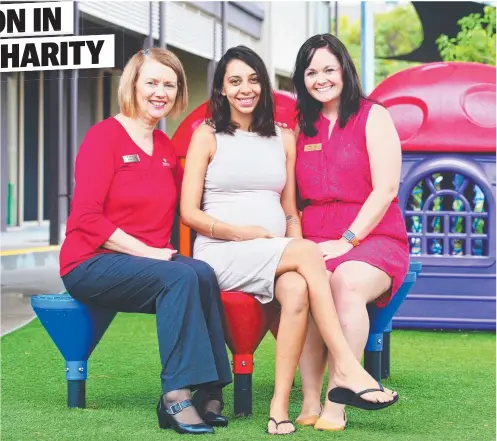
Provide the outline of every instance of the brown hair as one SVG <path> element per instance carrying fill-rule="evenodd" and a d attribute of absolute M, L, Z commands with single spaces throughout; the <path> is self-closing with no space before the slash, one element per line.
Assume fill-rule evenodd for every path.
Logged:
<path fill-rule="evenodd" d="M 267 137 L 276 136 L 274 118 L 275 106 L 271 83 L 265 64 L 259 55 L 251 49 L 245 46 L 241 45 L 229 49 L 220 59 L 215 71 L 211 96 L 209 103 L 209 107 L 212 113 L 212 120 L 217 133 L 227 133 L 233 135 L 238 127 L 231 119 L 231 115 L 230 106 L 226 97 L 222 95 L 224 78 L 226 73 L 228 64 L 233 60 L 240 60 L 249 66 L 256 72 L 261 88 L 260 99 L 253 112 L 250 130 L 257 133 L 261 136 Z"/>
<path fill-rule="evenodd" d="M 292 78 L 297 97 L 297 117 L 300 128 L 305 135 L 309 137 L 316 136 L 317 132 L 316 123 L 324 105 L 310 95 L 305 84 L 305 71 L 310 64 L 317 49 L 325 48 L 337 58 L 342 69 L 343 87 L 340 98 L 338 125 L 342 129 L 352 116 L 358 112 L 363 99 L 370 101 L 363 93 L 357 71 L 351 56 L 344 44 L 338 38 L 331 34 L 319 34 L 311 37 L 302 45 L 298 52 Z"/>
<path fill-rule="evenodd" d="M 127 63 L 120 79 L 118 91 L 118 100 L 121 111 L 124 115 L 133 118 L 137 116 L 136 89 L 136 82 L 138 78 L 140 70 L 147 58 L 157 61 L 170 68 L 176 73 L 177 77 L 178 90 L 175 102 L 170 114 L 174 118 L 186 109 L 188 102 L 188 94 L 186 77 L 183 66 L 177 56 L 170 51 L 162 48 L 152 48 L 145 50 L 141 50 L 134 55 Z"/>

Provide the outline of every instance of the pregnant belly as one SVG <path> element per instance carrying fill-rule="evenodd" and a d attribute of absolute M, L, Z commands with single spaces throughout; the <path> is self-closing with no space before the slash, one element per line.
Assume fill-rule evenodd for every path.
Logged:
<path fill-rule="evenodd" d="M 278 199 L 273 198 L 269 199 L 259 198 L 255 198 L 250 200 L 226 203 L 210 203 L 204 205 L 204 212 L 223 222 L 238 226 L 259 226 L 264 228 L 277 237 L 284 237 L 286 233 L 286 222 L 284 212 Z"/>

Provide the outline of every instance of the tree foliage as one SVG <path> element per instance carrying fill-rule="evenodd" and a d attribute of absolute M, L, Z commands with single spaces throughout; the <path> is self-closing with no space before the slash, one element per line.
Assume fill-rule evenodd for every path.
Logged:
<path fill-rule="evenodd" d="M 414 7 L 409 3 L 405 5 L 398 5 L 389 11 L 375 14 L 374 20 L 375 34 L 375 57 L 386 57 L 410 53 L 422 43 L 422 27 Z M 339 36 L 349 51 L 360 73 L 361 68 L 360 55 L 360 20 L 351 22 L 347 16 L 341 16 L 339 20 Z M 378 84 L 390 75 L 418 63 L 376 58 L 375 63 L 375 84 Z"/>
<path fill-rule="evenodd" d="M 412 4 L 410 3 L 403 6 L 398 6 L 388 12 L 375 14 L 375 57 L 391 57 L 406 54 L 411 52 L 421 45 L 423 38 L 422 26 L 418 16 Z M 410 62 L 398 60 L 389 60 L 377 58 L 375 64 L 375 84 L 378 84 L 386 78 L 394 73 L 398 72 L 419 63 Z"/>
<path fill-rule="evenodd" d="M 397 5 L 390 10 L 382 13 L 376 13 L 374 17 L 375 37 L 375 86 L 392 74 L 419 63 L 403 61 L 382 59 L 381 57 L 390 57 L 410 53 L 422 44 L 423 36 L 422 25 L 412 4 Z M 470 61 L 496 65 L 496 9 L 492 6 L 486 6 L 483 14 L 472 14 L 459 20 L 460 31 L 456 37 L 451 38 L 442 34 L 436 41 L 443 61 Z M 349 50 L 359 72 L 361 71 L 360 24 L 359 20 L 352 21 L 346 16 L 339 16 L 339 37 Z"/>
<path fill-rule="evenodd" d="M 485 64 L 496 65 L 496 11 L 495 7 L 485 5 L 483 17 L 480 13 L 474 13 L 462 18 L 458 22 L 460 29 L 456 37 L 450 38 L 446 35 L 442 35 L 436 40 L 442 59 L 446 61 L 458 61 L 477 62 Z"/>
<path fill-rule="evenodd" d="M 409 53 L 421 45 L 423 36 L 421 23 L 413 6 L 410 2 L 409 4 L 402 6 L 398 6 L 387 12 L 375 14 L 374 24 L 375 26 L 375 55 L 379 57 L 390 57 Z"/>

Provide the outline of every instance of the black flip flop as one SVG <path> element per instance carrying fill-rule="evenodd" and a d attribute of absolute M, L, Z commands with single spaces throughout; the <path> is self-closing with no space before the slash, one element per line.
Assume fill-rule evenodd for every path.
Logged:
<path fill-rule="evenodd" d="M 289 423 L 293 425 L 295 424 L 292 421 L 288 420 L 284 420 L 277 422 L 274 417 L 270 417 L 267 422 L 272 421 L 276 424 L 276 430 L 280 424 Z M 295 433 L 296 431 L 296 429 L 295 428 L 292 432 L 286 433 L 270 433 L 268 429 L 267 432 L 270 435 L 274 435 L 278 436 L 285 435 L 291 435 Z"/>
<path fill-rule="evenodd" d="M 331 389 L 328 395 L 328 399 L 333 402 L 336 403 L 359 408 L 365 410 L 379 410 L 390 406 L 398 401 L 399 395 L 396 395 L 393 400 L 386 402 L 373 402 L 365 400 L 360 396 L 370 392 L 384 392 L 384 387 L 378 382 L 379 387 L 378 389 L 374 388 L 368 389 L 355 393 L 351 390 L 344 388 L 338 387 Z"/>

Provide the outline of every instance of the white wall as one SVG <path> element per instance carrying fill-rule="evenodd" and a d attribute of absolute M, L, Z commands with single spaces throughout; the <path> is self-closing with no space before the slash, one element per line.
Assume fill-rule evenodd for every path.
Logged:
<path fill-rule="evenodd" d="M 262 36 L 260 45 L 261 53 L 268 67 L 273 83 L 277 75 L 290 77 L 293 71 L 296 57 L 299 49 L 306 39 L 315 34 L 329 32 L 329 11 L 325 2 L 319 1 L 310 2 L 300 1 L 277 1 L 273 2 L 261 2 L 260 6 L 265 9 L 265 17 Z"/>
<path fill-rule="evenodd" d="M 243 44 L 257 51 L 264 59 L 274 86 L 278 86 L 277 76 L 289 78 L 292 74 L 298 50 L 307 38 L 317 33 L 328 32 L 329 14 L 326 1 L 266 1 L 257 3 L 265 12 L 261 38 L 258 40 L 232 27 L 228 28 L 227 48 Z M 166 40 L 169 47 L 178 54 L 185 67 L 189 85 L 190 103 L 188 111 L 175 121 L 168 121 L 167 128 L 168 134 L 172 134 L 185 116 L 207 98 L 207 62 L 214 57 L 218 60 L 221 55 L 221 25 L 215 18 L 186 2 L 167 2 L 165 14 L 166 24 Z M 148 31 L 148 2 L 128 1 L 106 2 L 79 2 L 80 9 L 92 15 L 121 26 L 125 26 L 145 35 Z M 153 23 L 154 37 L 158 39 L 158 5 L 155 1 Z M 113 84 L 114 97 L 119 73 L 115 73 Z M 112 114 L 118 109 L 113 99 Z M 214 26 L 216 26 L 216 42 L 214 38 Z"/>
<path fill-rule="evenodd" d="M 167 44 L 208 59 L 214 59 L 214 46 L 216 43 L 216 59 L 220 59 L 221 37 L 221 26 L 215 18 L 186 2 L 178 2 L 166 1 L 165 6 L 165 18 L 166 40 Z M 78 3 L 80 10 L 103 21 L 132 30 L 146 36 L 149 32 L 149 2 L 145 1 L 83 1 Z M 228 28 L 228 47 L 243 44 L 258 51 L 258 40 L 233 27 Z M 159 5 L 156 0 L 153 4 L 153 35 L 155 39 L 159 40 Z M 214 41 L 214 26 L 216 26 L 216 41 Z"/>
<path fill-rule="evenodd" d="M 293 71 L 295 59 L 299 48 L 311 33 L 310 26 L 311 19 L 310 15 L 311 3 L 303 2 L 284 2 L 272 2 L 271 25 L 272 23 L 272 42 L 273 60 L 275 71 L 286 76 L 290 75 Z"/>

